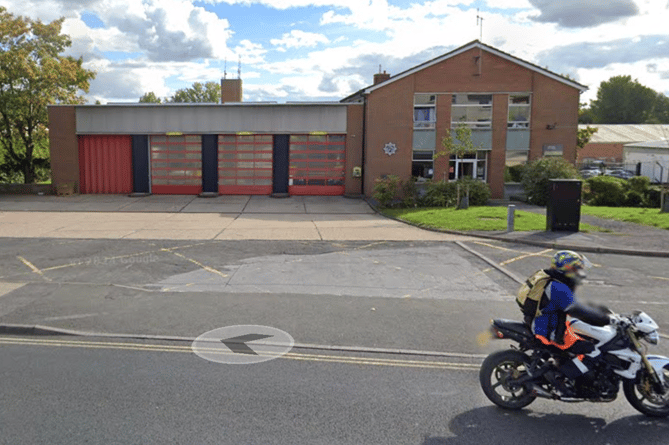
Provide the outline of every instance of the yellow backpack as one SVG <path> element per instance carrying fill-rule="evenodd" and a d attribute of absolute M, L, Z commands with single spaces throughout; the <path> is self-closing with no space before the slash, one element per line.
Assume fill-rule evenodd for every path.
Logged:
<path fill-rule="evenodd" d="M 529 277 L 519 290 L 516 300 L 524 316 L 524 320 L 529 326 L 536 317 L 540 315 L 542 309 L 547 303 L 544 292 L 546 287 L 552 279 L 545 271 L 539 270 Z"/>

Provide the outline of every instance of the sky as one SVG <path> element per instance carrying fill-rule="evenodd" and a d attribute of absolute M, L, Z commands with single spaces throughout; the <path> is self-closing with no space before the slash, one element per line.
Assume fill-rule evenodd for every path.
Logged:
<path fill-rule="evenodd" d="M 220 81 L 222 77 L 237 78 L 240 60 L 245 101 L 336 101 L 370 85 L 379 67 L 393 75 L 479 38 L 487 44 L 560 74 L 566 74 L 590 88 L 580 98 L 586 103 L 595 98 L 599 84 L 613 76 L 627 74 L 659 92 L 669 95 L 669 0 L 255 0 L 0 0 L 0 4 L 13 13 L 48 22 L 64 16 L 63 30 L 74 42 L 66 54 L 83 58 L 85 67 L 97 73 L 86 96 L 89 102 L 135 102 L 148 91 L 165 98 L 195 82 Z M 483 18 L 482 30 L 477 24 L 477 15 Z"/>

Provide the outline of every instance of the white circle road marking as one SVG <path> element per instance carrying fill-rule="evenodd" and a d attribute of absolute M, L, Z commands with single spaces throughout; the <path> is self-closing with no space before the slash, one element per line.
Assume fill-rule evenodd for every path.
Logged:
<path fill-rule="evenodd" d="M 286 332 L 269 326 L 251 325 L 235 325 L 211 330 L 197 337 L 191 346 L 194 353 L 205 360 L 226 364 L 255 364 L 275 359 L 287 353 L 293 348 L 294 340 L 292 336 Z"/>

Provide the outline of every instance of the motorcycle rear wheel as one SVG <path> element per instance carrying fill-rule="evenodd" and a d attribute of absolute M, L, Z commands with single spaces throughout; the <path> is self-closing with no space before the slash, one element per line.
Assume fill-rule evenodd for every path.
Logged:
<path fill-rule="evenodd" d="M 663 368 L 665 384 L 665 394 L 658 394 L 653 391 L 652 386 L 649 382 L 650 378 L 645 376 L 635 381 L 627 380 L 623 382 L 623 388 L 625 396 L 629 403 L 637 410 L 646 416 L 663 418 L 669 416 L 669 365 Z"/>
<path fill-rule="evenodd" d="M 519 351 L 513 350 L 503 350 L 489 355 L 484 361 L 481 367 L 479 375 L 480 383 L 483 391 L 490 401 L 499 406 L 506 409 L 517 410 L 527 406 L 533 402 L 536 398 L 525 386 L 515 386 L 508 381 L 516 379 L 526 374 L 529 364 L 529 357 Z M 505 393 L 498 392 L 499 389 L 503 390 Z"/>

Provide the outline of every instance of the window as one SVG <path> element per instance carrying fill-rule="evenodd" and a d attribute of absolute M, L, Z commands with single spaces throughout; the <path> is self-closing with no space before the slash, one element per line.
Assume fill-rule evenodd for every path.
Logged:
<path fill-rule="evenodd" d="M 431 129 L 435 128 L 436 120 L 436 95 L 426 94 L 415 94 L 414 99 L 414 129 Z"/>
<path fill-rule="evenodd" d="M 452 97 L 452 106 L 451 113 L 452 127 L 463 124 L 474 129 L 488 129 L 492 127 L 492 95 L 488 94 L 454 94 Z"/>
<path fill-rule="evenodd" d="M 433 159 L 434 155 L 433 151 L 419 151 L 413 150 L 412 167 L 412 176 L 417 178 L 420 180 L 424 180 L 433 178 L 434 174 L 434 164 Z"/>
<path fill-rule="evenodd" d="M 513 129 L 525 129 L 529 128 L 531 110 L 530 95 L 528 94 L 513 94 L 509 96 L 508 119 L 508 128 Z"/>

